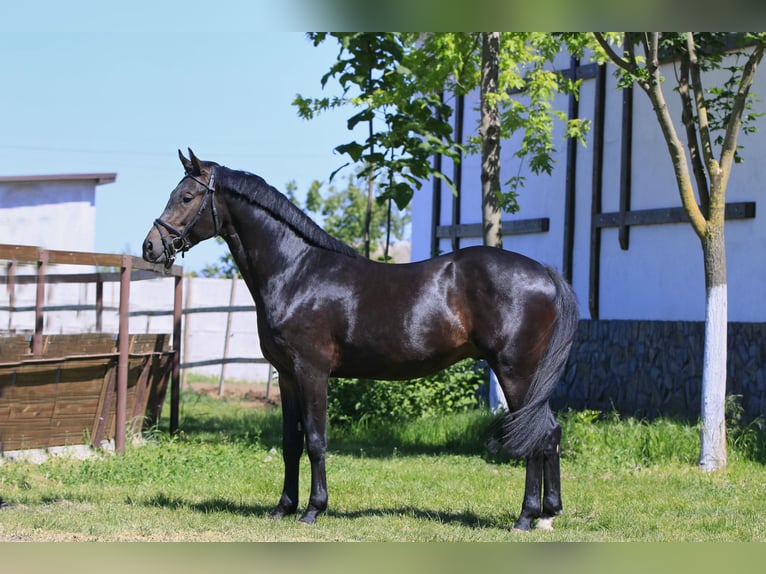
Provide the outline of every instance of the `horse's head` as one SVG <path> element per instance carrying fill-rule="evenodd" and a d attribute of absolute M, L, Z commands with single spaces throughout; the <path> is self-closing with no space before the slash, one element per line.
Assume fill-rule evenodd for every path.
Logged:
<path fill-rule="evenodd" d="M 185 175 L 173 191 L 161 216 L 156 219 L 143 244 L 143 257 L 146 261 L 165 264 L 168 268 L 172 265 L 178 252 L 183 253 L 199 242 L 219 234 L 219 223 L 214 194 L 218 164 L 199 160 L 189 148 L 189 159 L 185 158 L 179 149 L 179 156 L 185 171 Z"/>

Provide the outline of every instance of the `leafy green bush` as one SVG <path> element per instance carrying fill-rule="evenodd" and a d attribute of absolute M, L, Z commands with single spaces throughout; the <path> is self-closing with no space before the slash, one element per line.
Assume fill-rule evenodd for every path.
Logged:
<path fill-rule="evenodd" d="M 472 360 L 464 360 L 433 376 L 405 381 L 375 381 L 364 379 L 332 379 L 329 386 L 328 397 L 329 418 L 332 424 L 341 425 L 369 420 L 380 421 L 398 421 L 450 413 L 463 412 L 480 406 L 479 389 L 485 383 L 486 373 L 483 363 Z"/>
<path fill-rule="evenodd" d="M 766 462 L 766 420 L 762 416 L 746 423 L 744 416 L 744 409 L 741 403 L 743 397 L 739 395 L 727 395 L 726 399 L 725 410 L 728 446 L 732 449 L 735 455 L 747 459 L 757 461 L 762 463 Z"/>
<path fill-rule="evenodd" d="M 695 426 L 663 418 L 649 421 L 632 417 L 622 417 L 616 412 L 605 413 L 592 410 L 575 411 L 569 410 L 558 413 L 558 419 L 563 429 L 561 447 L 562 457 L 580 464 L 601 468 L 648 466 L 663 463 L 674 462 L 684 464 L 696 464 L 699 450 L 699 429 Z"/>

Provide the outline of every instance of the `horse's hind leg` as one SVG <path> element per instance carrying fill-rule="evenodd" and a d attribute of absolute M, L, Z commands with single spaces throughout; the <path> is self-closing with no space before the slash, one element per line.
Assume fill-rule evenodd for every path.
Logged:
<path fill-rule="evenodd" d="M 556 422 L 544 451 L 543 480 L 544 481 L 542 519 L 550 519 L 562 513 L 561 487 L 560 474 L 560 442 L 562 430 L 560 425 Z"/>
<path fill-rule="evenodd" d="M 532 527 L 534 521 L 541 516 L 542 511 L 541 502 L 541 490 L 543 479 L 544 457 L 543 453 L 526 458 L 526 470 L 525 489 L 521 512 L 513 527 L 516 530 L 529 531 Z"/>
<path fill-rule="evenodd" d="M 539 529 L 552 530 L 553 526 L 553 518 L 562 513 L 562 505 L 560 483 L 560 460 L 559 447 L 561 435 L 561 428 L 551 413 L 550 418 L 553 425 L 549 433 L 544 447 L 541 453 L 528 458 L 527 462 L 524 498 L 520 515 L 513 528 L 517 530 L 529 530 L 534 526 Z"/>

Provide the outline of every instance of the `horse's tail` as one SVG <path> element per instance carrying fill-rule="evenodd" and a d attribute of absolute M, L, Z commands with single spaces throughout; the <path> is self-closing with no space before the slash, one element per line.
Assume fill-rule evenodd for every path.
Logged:
<path fill-rule="evenodd" d="M 540 453 L 545 446 L 546 438 L 556 422 L 548 403 L 554 388 L 562 377 L 576 332 L 579 319 L 579 311 L 575 295 L 569 283 L 554 269 L 547 267 L 548 272 L 556 286 L 557 292 L 555 300 L 557 319 L 546 352 L 541 360 L 521 407 L 517 411 L 505 413 L 501 421 L 500 436 L 500 445 L 491 440 L 490 449 L 494 443 L 495 449 L 500 446 L 514 458 L 521 459 Z"/>

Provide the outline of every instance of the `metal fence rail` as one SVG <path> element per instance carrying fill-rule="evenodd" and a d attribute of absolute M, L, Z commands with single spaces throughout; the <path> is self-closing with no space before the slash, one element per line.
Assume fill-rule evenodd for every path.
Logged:
<path fill-rule="evenodd" d="M 8 285 L 9 300 L 7 305 L 0 305 L 0 312 L 18 313 L 33 312 L 42 314 L 65 311 L 83 313 L 93 312 L 95 316 L 95 331 L 103 332 L 103 314 L 119 312 L 119 306 L 105 305 L 103 299 L 103 283 L 120 281 L 120 273 L 111 271 L 90 273 L 47 274 L 44 279 L 45 284 L 96 283 L 96 301 L 92 303 L 54 304 L 15 305 L 14 289 L 15 285 L 36 285 L 39 279 L 39 274 L 16 274 L 17 260 L 10 260 L 7 275 L 0 275 L 0 285 Z M 188 369 L 216 365 L 221 365 L 219 380 L 219 395 L 222 395 L 226 372 L 226 364 L 253 364 L 268 365 L 269 361 L 262 357 L 231 357 L 226 343 L 221 357 L 198 360 L 188 360 L 182 355 L 178 366 L 181 373 L 181 386 L 185 386 Z M 231 314 L 236 313 L 256 313 L 255 305 L 229 305 L 190 307 L 181 308 L 181 316 L 227 313 L 227 330 L 224 341 L 228 342 L 231 331 Z M 165 317 L 174 315 L 174 310 L 166 309 L 128 310 L 128 317 Z M 157 279 L 156 272 L 140 269 L 131 271 L 131 281 Z M 275 370 L 269 367 L 265 395 L 269 400 Z M 183 340 L 186 340 L 188 327 L 185 321 L 182 327 Z M 4 259 L 4 253 L 0 248 L 0 259 Z M 233 292 L 229 302 L 233 302 Z M 233 278 L 232 285 L 237 280 Z"/>

